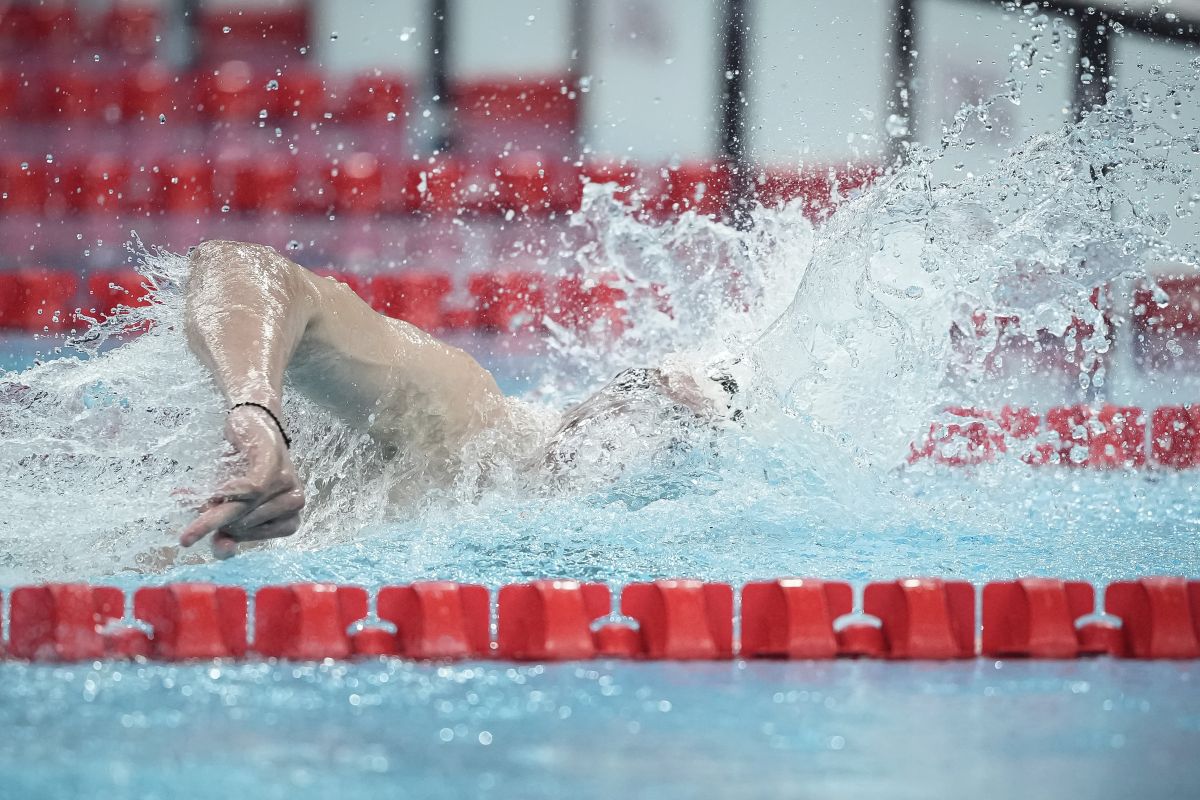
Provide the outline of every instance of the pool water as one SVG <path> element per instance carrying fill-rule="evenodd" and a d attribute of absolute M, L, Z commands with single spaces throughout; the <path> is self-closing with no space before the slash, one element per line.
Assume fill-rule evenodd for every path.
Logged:
<path fill-rule="evenodd" d="M 203 498 L 220 477 L 222 403 L 180 336 L 185 258 L 145 253 L 140 266 L 161 284 L 156 304 L 90 330 L 82 359 L 58 359 L 0 379 L 0 507 L 0 588 L 48 580 L 88 580 L 126 587 L 190 579 L 241 585 L 327 580 L 373 587 L 431 578 L 499 584 L 558 576 L 611 583 L 680 576 L 731 582 L 794 575 L 865 582 L 917 574 L 984 581 L 1030 575 L 1105 581 L 1153 574 L 1200 575 L 1195 471 L 1033 468 L 1014 456 L 968 470 L 905 462 L 909 444 L 939 409 L 1018 396 L 1038 376 L 993 374 L 986 348 L 956 350 L 976 311 L 1016 315 L 1073 342 L 1084 356 L 1068 361 L 1065 402 L 1120 401 L 1102 365 L 1110 347 L 1092 289 L 1170 264 L 1200 265 L 1195 242 L 1170 243 L 1148 202 L 1194 191 L 1194 131 L 1176 130 L 1129 94 L 1075 127 L 1031 141 L 986 173 L 935 183 L 929 170 L 960 143 L 952 130 L 945 152 L 922 152 L 815 228 L 796 207 L 757 210 L 748 233 L 691 215 L 659 226 L 631 216 L 607 190 L 588 187 L 576 224 L 593 244 L 576 254 L 587 275 L 617 274 L 630 295 L 624 332 L 558 332 L 533 342 L 481 335 L 462 342 L 546 420 L 624 368 L 670 361 L 737 372 L 745 421 L 674 437 L 610 430 L 602 463 L 575 472 L 566 486 L 532 484 L 514 470 L 468 476 L 407 506 L 390 494 L 420 462 L 408 453 L 386 463 L 367 439 L 294 393 L 284 406 L 309 504 L 297 535 L 216 564 L 198 554 L 166 567 L 144 557 L 170 541 L 186 519 L 188 498 Z M 500 664 L 86 664 L 63 666 L 0 663 L 0 797 L 534 797 L 921 797 L 972 793 L 992 797 L 1200 795 L 1200 663 L 975 661 L 962 663 L 597 663 L 518 667 Z M 18 369 L 62 341 L 6 342 L 4 363 Z M 507 444 L 485 439 L 470 445 L 481 464 Z M 122 330 L 153 319 L 149 333 L 118 347 Z M 1168 386 L 1185 403 L 1197 387 L 1180 376 Z M 1178 97 L 1194 99 L 1199 82 L 1187 75 Z M 661 286 L 672 307 L 643 301 Z M 1094 332 L 1068 336 L 1078 318 Z"/>
<path fill-rule="evenodd" d="M 7 798 L 412 797 L 612 798 L 911 797 L 985 796 L 990 798 L 1125 797 L 1190 797 L 1200 785 L 1200 665 L 1119 661 L 1033 662 L 980 660 L 946 664 L 865 662 L 641 664 L 606 662 L 519 667 L 490 664 L 423 665 L 403 662 L 326 664 L 0 666 L 0 796 Z"/>

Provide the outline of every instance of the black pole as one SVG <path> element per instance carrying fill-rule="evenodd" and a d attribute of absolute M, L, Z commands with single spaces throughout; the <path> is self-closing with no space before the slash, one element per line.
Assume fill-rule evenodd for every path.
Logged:
<path fill-rule="evenodd" d="M 1096 107 L 1105 104 L 1110 81 L 1112 42 L 1108 22 L 1105 17 L 1090 8 L 1079 13 L 1077 18 L 1078 34 L 1078 50 L 1075 68 L 1075 78 L 1073 104 L 1074 115 L 1077 120 Z"/>
<path fill-rule="evenodd" d="M 430 46 L 429 83 L 434 112 L 437 120 L 434 135 L 434 148 L 440 152 L 447 150 L 454 145 L 454 106 L 450 81 L 449 47 L 450 37 L 450 0 L 430 0 L 429 6 L 430 24 Z"/>
<path fill-rule="evenodd" d="M 888 105 L 889 118 L 887 128 L 889 137 L 888 152 L 890 162 L 896 164 L 904 161 L 916 133 L 917 118 L 914 85 L 917 67 L 916 26 L 916 0 L 894 0 L 890 66 L 892 82 Z"/>
<path fill-rule="evenodd" d="M 746 130 L 747 97 L 745 91 L 747 75 L 747 42 L 750 19 L 749 0 L 725 0 L 725 15 L 723 23 L 724 47 L 722 74 L 720 153 L 730 170 L 731 178 L 730 192 L 727 203 L 727 214 L 734 226 L 744 230 L 750 226 L 750 214 L 754 199 L 754 177 L 749 163 Z"/>
<path fill-rule="evenodd" d="M 571 6 L 571 17 L 569 73 L 571 84 L 570 88 L 575 92 L 575 118 L 577 127 L 574 132 L 581 154 L 585 143 L 583 125 L 586 97 L 581 87 L 589 65 L 589 47 L 592 31 L 592 17 L 591 10 L 592 0 L 573 0 Z"/>

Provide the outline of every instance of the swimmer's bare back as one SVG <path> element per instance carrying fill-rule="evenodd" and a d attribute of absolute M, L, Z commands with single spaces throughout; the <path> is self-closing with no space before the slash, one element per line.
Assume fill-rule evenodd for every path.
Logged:
<path fill-rule="evenodd" d="M 288 536 L 298 530 L 304 496 L 285 442 L 282 397 L 285 370 L 298 390 L 330 408 L 351 425 L 367 431 L 383 445 L 404 449 L 421 448 L 432 470 L 451 475 L 462 442 L 503 418 L 506 406 L 493 377 L 465 352 L 447 345 L 407 323 L 377 314 L 345 284 L 313 274 L 265 246 L 210 240 L 193 249 L 185 303 L 185 326 L 189 346 L 210 371 L 229 408 L 224 436 L 241 457 L 239 471 L 214 492 L 179 537 L 186 548 L 211 535 L 214 555 L 224 559 L 236 553 L 237 544 Z"/>

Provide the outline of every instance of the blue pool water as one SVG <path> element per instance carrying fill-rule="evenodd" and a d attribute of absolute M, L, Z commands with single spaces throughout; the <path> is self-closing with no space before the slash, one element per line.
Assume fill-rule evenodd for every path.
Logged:
<path fill-rule="evenodd" d="M 631 664 L 612 661 L 536 666 L 484 663 L 436 665 L 391 661 L 313 664 L 156 664 L 0 665 L 0 798 L 412 797 L 585 798 L 924 797 L 978 795 L 997 798 L 1195 796 L 1200 779 L 1200 664 L 1101 660 L 1070 662 L 974 661 L 961 663 L 761 662 Z M 1004 535 L 968 526 L 958 534 L 913 526 L 867 532 L 849 526 L 819 531 L 773 519 L 767 504 L 784 489 L 768 480 L 738 515 L 707 507 L 705 498 L 685 497 L 689 522 L 672 535 L 666 519 L 682 512 L 674 500 L 660 499 L 633 510 L 628 497 L 599 494 L 564 507 L 551 501 L 479 508 L 477 515 L 390 522 L 358 540 L 311 550 L 268 550 L 243 554 L 229 563 L 182 566 L 154 575 L 117 574 L 104 580 L 122 587 L 189 579 L 256 585 L 289 580 L 332 580 L 374 587 L 428 576 L 499 583 L 546 575 L 586 577 L 614 582 L 685 574 L 734 581 L 777 574 L 813 574 L 861 581 L 905 574 L 938 574 L 975 580 L 1029 573 L 1105 579 L 1149 572 L 1200 574 L 1189 516 L 1178 512 L 1194 480 L 1190 476 L 1072 475 L 1014 473 L 1019 492 L 1042 502 L 1012 503 Z M 498 357 L 482 339 L 474 346 L 509 391 L 520 392 L 536 379 L 542 360 L 510 349 Z M 14 360 L 37 345 L 18 341 L 7 349 Z M 651 539 L 618 529 L 622 523 L 658 533 Z M 945 491 L 944 481 L 931 480 L 925 492 Z"/>
<path fill-rule="evenodd" d="M 1055 798 L 1194 797 L 1200 784 L 1200 669 L 1196 665 L 1101 661 L 1023 663 L 982 661 L 950 664 L 808 663 L 625 664 L 606 662 L 529 667 L 463 664 L 442 667 L 401 663 L 321 664 L 0 666 L 0 798 L 198 798 L 225 797 L 597 798 L 928 797 Z"/>
<path fill-rule="evenodd" d="M 1071 129 L 1027 143 L 985 175 L 964 174 L 948 185 L 930 180 L 932 163 L 953 153 L 923 153 L 814 228 L 796 208 L 759 211 L 746 234 L 691 216 L 658 228 L 631 217 L 607 194 L 590 192 L 571 225 L 583 225 L 580 270 L 621 275 L 632 323 L 622 336 L 554 335 L 537 347 L 505 337 L 470 337 L 462 342 L 546 420 L 622 369 L 677 358 L 744 372 L 744 422 L 678 439 L 624 421 L 560 487 L 504 471 L 505 442 L 475 441 L 467 463 L 496 467 L 405 503 L 391 495 L 420 464 L 418 454 L 382 460 L 372 442 L 293 392 L 283 408 L 309 502 L 298 534 L 219 564 L 193 553 L 168 566 L 155 557 L 186 521 L 188 498 L 203 498 L 220 476 L 222 405 L 180 336 L 182 259 L 160 253 L 142 259 L 163 287 L 149 332 L 126 346 L 112 347 L 127 318 L 88 332 L 98 356 L 6 374 L 0 388 L 0 587 L 49 580 L 92 580 L 126 587 L 191 579 L 247 585 L 317 580 L 375 586 L 432 578 L 499 584 L 548 576 L 624 582 L 668 576 L 736 582 L 789 575 L 868 581 L 918 574 L 986 581 L 1029 574 L 1106 581 L 1153 574 L 1200 575 L 1196 472 L 1032 468 L 1013 456 L 970 471 L 904 463 L 909 443 L 944 406 L 1005 402 L 1045 380 L 1040 374 L 995 372 L 987 340 L 962 342 L 977 310 L 1016 315 L 1060 337 L 1082 319 L 1094 333 L 1073 343 L 1054 402 L 1124 401 L 1122 376 L 1103 368 L 1113 347 L 1091 290 L 1172 264 L 1200 264 L 1195 243 L 1171 244 L 1149 200 L 1194 192 L 1194 131 L 1176 131 L 1130 94 Z M 980 660 L 956 664 L 810 663 L 439 665 L 401 663 L 0 665 L 0 797 L 606 797 L 1200 797 L 1200 663 L 1035 662 Z M 3 365 L 17 369 L 59 342 L 7 341 Z M 1181 373 L 1158 381 L 1175 403 L 1195 401 L 1199 386 Z M 663 286 L 672 307 L 645 301 Z"/>

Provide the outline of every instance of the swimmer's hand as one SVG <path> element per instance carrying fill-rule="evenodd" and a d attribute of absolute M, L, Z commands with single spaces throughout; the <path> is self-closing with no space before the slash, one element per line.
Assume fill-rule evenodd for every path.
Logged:
<path fill-rule="evenodd" d="M 180 534 L 180 544 L 188 548 L 212 533 L 212 550 L 215 557 L 225 559 L 236 555 L 238 543 L 264 540 L 288 536 L 296 532 L 300 523 L 300 512 L 304 504 L 304 494 L 280 430 L 268 414 L 252 406 L 242 406 L 230 412 L 226 421 L 225 436 L 238 457 L 237 473 L 227 481 L 201 506 L 199 515 Z"/>

